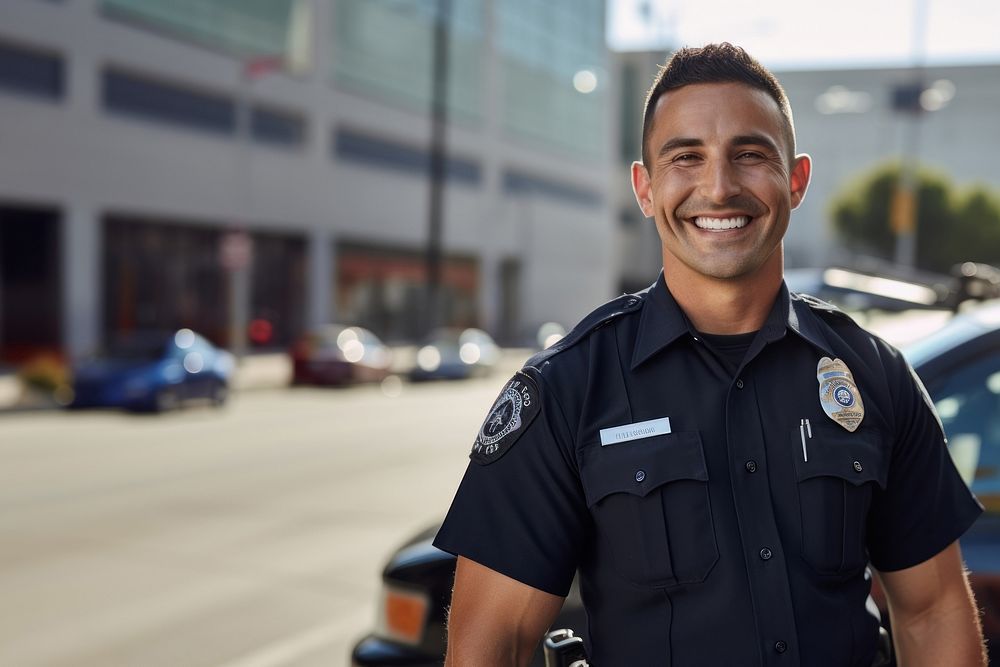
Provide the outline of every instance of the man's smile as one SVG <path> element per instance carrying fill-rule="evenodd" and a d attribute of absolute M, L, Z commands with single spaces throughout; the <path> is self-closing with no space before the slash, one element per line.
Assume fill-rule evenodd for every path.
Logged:
<path fill-rule="evenodd" d="M 693 219 L 694 223 L 698 228 L 711 231 L 726 231 L 745 227 L 750 221 L 752 217 L 745 215 L 740 215 L 729 217 L 720 217 L 698 216 Z"/>

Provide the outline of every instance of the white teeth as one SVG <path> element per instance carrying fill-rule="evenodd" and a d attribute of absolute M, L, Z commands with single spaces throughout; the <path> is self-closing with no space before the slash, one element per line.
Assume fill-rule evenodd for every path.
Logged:
<path fill-rule="evenodd" d="M 694 221 L 697 227 L 702 229 L 720 231 L 741 228 L 748 224 L 750 219 L 749 216 L 739 216 L 730 218 L 697 217 Z"/>

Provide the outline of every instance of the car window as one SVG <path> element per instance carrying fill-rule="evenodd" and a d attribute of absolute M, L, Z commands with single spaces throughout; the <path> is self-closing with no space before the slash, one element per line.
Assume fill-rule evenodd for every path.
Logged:
<path fill-rule="evenodd" d="M 1000 353 L 985 357 L 981 357 L 954 369 L 940 377 L 928 388 L 949 439 L 949 450 L 962 476 L 990 513 L 1000 513 Z"/>

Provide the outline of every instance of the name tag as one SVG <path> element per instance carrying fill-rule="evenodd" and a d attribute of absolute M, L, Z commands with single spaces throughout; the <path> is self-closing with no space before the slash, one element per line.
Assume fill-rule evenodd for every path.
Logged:
<path fill-rule="evenodd" d="M 601 445 L 605 446 L 649 437 L 671 433 L 670 421 L 667 417 L 600 430 Z"/>

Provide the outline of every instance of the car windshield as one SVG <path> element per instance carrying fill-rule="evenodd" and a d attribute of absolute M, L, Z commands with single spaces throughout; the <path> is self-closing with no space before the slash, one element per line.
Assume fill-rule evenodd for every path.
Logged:
<path fill-rule="evenodd" d="M 152 361 L 162 358 L 167 343 L 171 334 L 145 334 L 125 337 L 117 339 L 110 344 L 103 356 L 108 359 L 134 361 Z"/>

